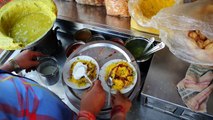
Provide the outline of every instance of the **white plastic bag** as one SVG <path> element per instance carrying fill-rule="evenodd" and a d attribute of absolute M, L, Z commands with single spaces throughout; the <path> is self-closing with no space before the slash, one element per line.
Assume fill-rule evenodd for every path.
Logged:
<path fill-rule="evenodd" d="M 156 16 L 152 17 L 151 24 L 151 26 L 160 30 L 160 37 L 163 42 L 168 46 L 172 53 L 181 59 L 182 59 L 190 63 L 196 64 L 207 65 L 213 66 L 213 0 L 198 0 L 198 1 L 191 3 L 176 5 L 172 7 L 166 8 L 160 11 Z M 201 49 L 188 35 L 190 30 L 198 30 L 212 42 L 212 45 L 210 49 L 204 49 L 206 48 Z"/>

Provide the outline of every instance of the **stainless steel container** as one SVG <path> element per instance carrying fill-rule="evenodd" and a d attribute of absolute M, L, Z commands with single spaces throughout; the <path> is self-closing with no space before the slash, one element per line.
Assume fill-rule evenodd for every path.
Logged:
<path fill-rule="evenodd" d="M 37 68 L 38 73 L 43 77 L 42 80 L 43 80 L 42 82 L 47 85 L 52 85 L 56 83 L 59 79 L 59 67 L 56 59 L 52 57 L 44 57 L 39 59 L 40 63 L 38 67 Z"/>

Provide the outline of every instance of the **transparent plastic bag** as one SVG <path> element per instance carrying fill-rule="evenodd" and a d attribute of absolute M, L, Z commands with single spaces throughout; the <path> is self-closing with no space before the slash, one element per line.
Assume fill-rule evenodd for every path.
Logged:
<path fill-rule="evenodd" d="M 129 0 L 128 4 L 129 12 L 131 16 L 140 26 L 147 27 L 151 27 L 152 25 L 151 20 L 153 16 L 157 14 L 157 12 L 164 8 L 172 6 L 175 4 L 182 4 L 183 2 L 183 0 Z"/>
<path fill-rule="evenodd" d="M 103 6 L 104 4 L 104 0 L 75 0 L 77 3 L 82 4 L 90 5 L 97 6 Z"/>
<path fill-rule="evenodd" d="M 198 1 L 191 3 L 176 5 L 172 7 L 161 10 L 156 16 L 152 17 L 151 24 L 151 26 L 160 30 L 160 37 L 163 42 L 167 45 L 172 53 L 181 59 L 194 64 L 206 65 L 213 66 L 213 0 L 198 0 Z M 202 35 L 206 36 L 206 40 L 202 42 L 204 43 L 207 39 L 208 41 L 209 39 L 208 50 L 206 46 L 202 48 L 199 45 L 201 41 L 202 43 L 201 39 L 194 39 L 190 38 L 189 31 L 193 31 L 191 30 L 196 30 L 200 32 Z"/>

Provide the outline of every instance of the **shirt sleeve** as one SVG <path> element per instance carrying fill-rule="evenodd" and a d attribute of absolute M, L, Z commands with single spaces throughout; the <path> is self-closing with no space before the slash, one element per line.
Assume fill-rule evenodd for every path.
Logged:
<path fill-rule="evenodd" d="M 41 86 L 35 82 L 26 78 L 14 75 L 0 71 L 0 119 L 22 120 L 22 119 L 43 120 L 73 120 L 77 119 L 77 115 L 64 104 L 60 99 L 60 98 L 53 93 L 47 89 Z"/>

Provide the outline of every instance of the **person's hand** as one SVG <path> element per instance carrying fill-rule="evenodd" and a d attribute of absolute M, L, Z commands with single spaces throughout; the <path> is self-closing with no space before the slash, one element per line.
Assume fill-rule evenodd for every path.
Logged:
<path fill-rule="evenodd" d="M 94 86 L 88 91 L 84 94 L 81 100 L 80 110 L 83 111 L 87 111 L 95 115 L 99 115 L 98 114 L 104 105 L 105 104 L 106 94 L 101 85 L 101 82 L 98 80 L 97 79 L 94 83 Z"/>
<path fill-rule="evenodd" d="M 14 58 L 15 62 L 19 65 L 21 69 L 25 69 L 29 70 L 30 68 L 35 67 L 39 64 L 39 61 L 36 61 L 36 58 L 39 57 L 45 56 L 45 55 L 39 52 L 38 52 L 27 50 L 24 51 L 19 54 L 19 55 Z"/>
<path fill-rule="evenodd" d="M 131 101 L 126 97 L 119 92 L 116 93 L 116 94 L 112 96 L 112 108 L 116 106 L 122 106 L 124 110 L 124 111 L 125 116 L 130 109 L 132 105 Z"/>

